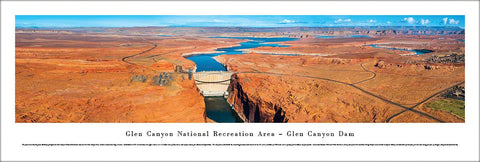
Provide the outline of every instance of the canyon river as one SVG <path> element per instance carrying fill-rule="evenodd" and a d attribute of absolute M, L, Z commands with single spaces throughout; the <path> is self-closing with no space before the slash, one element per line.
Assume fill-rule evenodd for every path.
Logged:
<path fill-rule="evenodd" d="M 382 48 L 394 50 L 407 51 L 413 52 L 417 55 L 419 55 L 433 52 L 432 50 L 424 49 L 410 49 L 398 48 L 390 47 L 386 47 L 384 46 L 389 44 L 371 44 L 369 45 L 364 45 L 366 46 L 370 46 L 374 48 Z"/>
<path fill-rule="evenodd" d="M 186 58 L 196 63 L 197 72 L 204 71 L 226 71 L 225 67 L 218 62 L 212 58 L 219 55 L 232 54 L 243 54 L 246 52 L 242 49 L 247 49 L 260 47 L 264 46 L 277 47 L 288 47 L 288 46 L 279 44 L 271 43 L 269 42 L 277 42 L 292 41 L 298 38 L 288 38 L 284 37 L 276 38 L 268 38 L 246 37 L 211 37 L 214 38 L 221 38 L 240 39 L 244 39 L 249 41 L 239 43 L 239 46 L 230 47 L 226 48 L 219 48 L 215 51 L 222 51 L 218 53 L 208 54 L 202 54 L 191 56 Z M 206 111 L 207 117 L 216 122 L 224 123 L 239 122 L 243 122 L 238 115 L 232 108 L 228 103 L 224 97 L 205 97 Z"/>
<path fill-rule="evenodd" d="M 247 37 L 210 37 L 213 38 L 242 39 L 246 40 L 245 42 L 239 43 L 239 46 L 236 46 L 224 48 L 219 48 L 215 50 L 219 53 L 210 53 L 200 54 L 192 56 L 186 58 L 196 63 L 197 72 L 208 71 L 226 71 L 225 67 L 221 64 L 212 58 L 213 57 L 221 55 L 243 54 L 247 53 L 243 50 L 247 49 L 260 47 L 264 46 L 275 47 L 289 47 L 286 45 L 278 44 L 273 42 L 281 42 L 297 40 L 297 38 L 289 38 L 285 37 L 275 38 Z M 228 103 L 224 97 L 205 97 L 206 111 L 206 116 L 213 121 L 222 123 L 243 122 L 243 121 L 239 116 L 232 108 L 232 106 Z M 396 48 L 384 47 L 384 44 L 370 44 L 364 46 L 371 46 L 375 48 L 385 48 L 395 50 L 407 51 L 414 52 L 418 55 L 432 52 L 434 51 L 423 49 L 414 49 L 412 50 L 408 49 Z M 362 37 L 370 37 L 365 35 L 356 35 L 352 36 L 316 36 L 320 39 L 341 38 Z"/>

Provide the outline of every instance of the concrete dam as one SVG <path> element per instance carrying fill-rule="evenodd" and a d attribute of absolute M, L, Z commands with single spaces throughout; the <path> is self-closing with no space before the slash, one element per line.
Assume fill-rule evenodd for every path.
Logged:
<path fill-rule="evenodd" d="M 193 75 L 196 84 L 200 91 L 202 95 L 206 97 L 221 96 L 227 97 L 228 95 L 227 89 L 228 89 L 230 82 L 231 76 L 234 72 L 224 71 L 207 71 L 203 72 L 195 72 Z"/>

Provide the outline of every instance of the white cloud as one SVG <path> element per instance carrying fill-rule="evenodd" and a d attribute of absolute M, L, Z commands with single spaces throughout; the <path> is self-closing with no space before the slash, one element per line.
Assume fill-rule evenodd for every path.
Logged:
<path fill-rule="evenodd" d="M 410 24 L 414 24 L 415 23 L 415 19 L 413 17 L 409 17 L 407 18 L 403 18 L 402 21 L 405 22 L 409 23 Z"/>
<path fill-rule="evenodd" d="M 429 23 L 431 22 L 427 19 L 423 20 L 425 19 L 421 19 L 420 23 L 421 25 L 425 25 Z"/>
<path fill-rule="evenodd" d="M 213 22 L 226 22 L 224 20 L 214 19 Z"/>
<path fill-rule="evenodd" d="M 448 17 L 446 17 L 442 19 L 444 25 L 448 24 L 447 23 Z"/>
<path fill-rule="evenodd" d="M 412 17 L 407 17 L 409 18 L 404 18 L 402 21 L 406 22 L 410 24 L 412 24 L 416 23 L 415 19 Z"/>
<path fill-rule="evenodd" d="M 371 19 L 367 22 L 374 23 L 377 21 L 372 19 Z"/>
<path fill-rule="evenodd" d="M 280 22 L 282 23 L 294 23 L 296 21 L 292 20 L 285 19 Z"/>
<path fill-rule="evenodd" d="M 337 23 L 346 22 L 351 22 L 351 19 L 338 19 L 333 22 Z"/>
<path fill-rule="evenodd" d="M 387 24 L 391 24 L 391 22 L 389 21 L 387 21 Z"/>
<path fill-rule="evenodd" d="M 449 24 L 459 24 L 460 21 L 458 20 L 453 19 L 449 19 Z"/>

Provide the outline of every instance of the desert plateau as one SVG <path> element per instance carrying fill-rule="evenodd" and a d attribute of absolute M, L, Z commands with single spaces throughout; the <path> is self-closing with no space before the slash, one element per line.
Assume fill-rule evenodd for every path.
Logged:
<path fill-rule="evenodd" d="M 353 16 L 349 19 L 332 18 L 332 26 L 296 26 L 291 24 L 300 21 L 278 19 L 277 25 L 259 27 L 255 26 L 215 25 L 170 26 L 92 27 L 45 27 L 17 26 L 15 32 L 15 122 L 20 123 L 205 123 L 225 122 L 341 123 L 465 123 L 465 30 L 456 19 L 435 16 L 426 21 L 417 17 L 413 24 L 409 16 L 397 16 L 398 23 L 389 25 L 372 24 L 391 17 L 380 16 L 370 25 L 346 25 L 360 18 Z"/>

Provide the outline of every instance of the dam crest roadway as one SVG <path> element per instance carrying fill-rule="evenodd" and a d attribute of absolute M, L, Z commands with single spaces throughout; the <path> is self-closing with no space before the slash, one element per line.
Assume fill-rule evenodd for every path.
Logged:
<path fill-rule="evenodd" d="M 206 97 L 221 96 L 227 97 L 228 95 L 227 89 L 228 89 L 233 72 L 225 71 L 203 71 L 201 72 L 197 72 L 193 73 L 193 77 L 195 78 L 195 82 L 200 91 L 202 95 Z"/>

